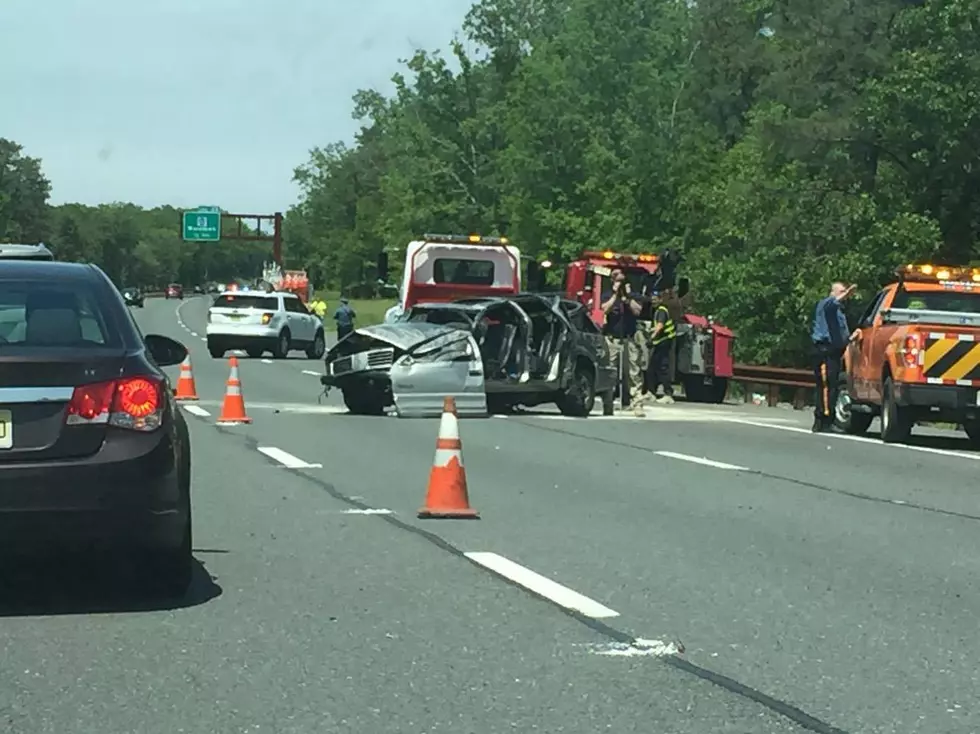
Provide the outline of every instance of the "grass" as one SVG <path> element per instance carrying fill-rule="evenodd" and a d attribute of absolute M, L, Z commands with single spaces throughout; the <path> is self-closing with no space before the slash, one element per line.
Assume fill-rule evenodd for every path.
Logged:
<path fill-rule="evenodd" d="M 387 310 L 397 303 L 397 299 L 350 299 L 349 303 L 356 315 L 355 326 L 360 327 L 382 323 Z M 316 296 L 325 300 L 328 306 L 325 326 L 327 330 L 336 330 L 336 323 L 332 317 L 334 312 L 339 305 L 340 296 L 338 292 L 330 291 L 317 291 Z"/>

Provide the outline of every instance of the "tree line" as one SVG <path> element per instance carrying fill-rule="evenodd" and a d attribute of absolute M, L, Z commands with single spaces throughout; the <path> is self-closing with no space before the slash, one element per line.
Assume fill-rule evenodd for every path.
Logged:
<path fill-rule="evenodd" d="M 47 244 L 58 259 L 97 263 L 120 287 L 135 285 L 152 288 L 175 282 L 192 285 L 243 278 L 255 278 L 260 274 L 263 261 L 272 259 L 269 245 L 222 241 L 219 245 L 212 243 L 186 243 L 182 241 L 179 209 L 168 206 L 145 209 L 130 203 L 113 203 L 94 206 L 75 204 L 49 205 L 50 181 L 45 177 L 40 160 L 30 156 L 15 142 L 0 137 L 0 243 Z"/>
<path fill-rule="evenodd" d="M 393 95 L 361 90 L 353 100 L 353 116 L 362 123 L 354 143 L 317 147 L 295 173 L 303 197 L 287 218 L 287 256 L 339 286 L 371 279 L 378 252 L 398 248 L 425 231 L 505 234 L 530 255 L 569 260 L 585 248 L 654 253 L 679 248 L 696 296 L 696 309 L 736 329 L 740 360 L 787 365 L 804 360 L 813 305 L 835 278 L 857 283 L 867 297 L 903 262 L 934 258 L 957 263 L 975 260 L 980 219 L 980 0 L 825 0 L 821 2 L 772 0 L 481 0 L 471 10 L 448 56 L 418 51 L 395 77 Z"/>

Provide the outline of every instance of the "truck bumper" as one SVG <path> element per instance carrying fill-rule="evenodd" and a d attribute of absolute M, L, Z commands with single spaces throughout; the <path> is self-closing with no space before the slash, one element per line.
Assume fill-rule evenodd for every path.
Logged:
<path fill-rule="evenodd" d="M 947 419 L 958 422 L 980 419 L 980 391 L 975 387 L 952 385 L 919 384 L 897 383 L 895 387 L 895 398 L 898 405 L 916 409 L 916 412 L 937 414 L 937 420 Z"/>

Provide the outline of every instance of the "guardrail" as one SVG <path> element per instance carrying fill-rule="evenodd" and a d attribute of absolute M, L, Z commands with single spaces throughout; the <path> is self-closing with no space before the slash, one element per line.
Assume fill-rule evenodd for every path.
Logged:
<path fill-rule="evenodd" d="M 733 371 L 733 380 L 743 386 L 746 402 L 751 402 L 755 387 L 766 387 L 766 404 L 770 407 L 778 406 L 780 395 L 785 388 L 793 389 L 793 405 L 796 410 L 806 408 L 807 400 L 815 388 L 815 379 L 813 373 L 808 370 L 792 368 L 773 367 L 758 365 L 736 364 Z"/>

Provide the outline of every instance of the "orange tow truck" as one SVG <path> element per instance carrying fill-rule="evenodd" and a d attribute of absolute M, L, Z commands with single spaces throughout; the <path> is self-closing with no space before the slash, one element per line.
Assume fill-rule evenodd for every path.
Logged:
<path fill-rule="evenodd" d="M 980 268 L 912 264 L 896 271 L 897 280 L 883 288 L 872 300 L 857 324 L 857 332 L 847 349 L 835 413 L 836 424 L 847 433 L 859 435 L 867 431 L 875 417 L 881 417 L 881 439 L 888 444 L 906 442 L 916 422 L 949 422 L 962 426 L 973 445 L 980 445 Z"/>

